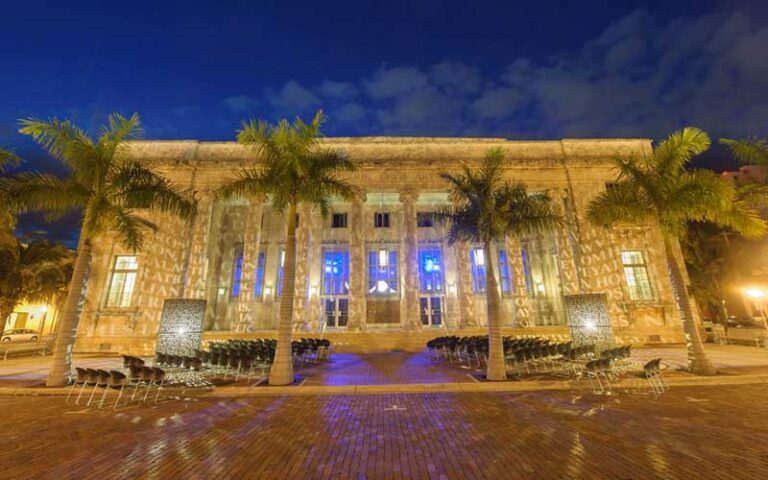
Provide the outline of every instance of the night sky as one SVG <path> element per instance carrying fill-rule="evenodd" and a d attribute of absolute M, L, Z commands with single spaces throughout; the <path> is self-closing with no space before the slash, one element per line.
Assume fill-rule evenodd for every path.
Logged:
<path fill-rule="evenodd" d="M 140 112 L 148 139 L 230 140 L 244 117 L 274 119 L 310 115 L 320 107 L 328 112 L 327 135 L 499 136 L 513 139 L 534 138 L 642 136 L 657 139 L 686 124 L 702 127 L 714 137 L 768 136 L 768 2 L 708 1 L 500 2 L 399 1 L 305 2 L 99 2 L 3 2 L 0 57 L 0 145 L 12 148 L 28 160 L 23 168 L 60 169 L 28 140 L 16 133 L 19 117 L 66 117 L 94 132 L 109 112 Z M 24 218 L 20 230 L 47 229 L 56 238 L 72 240 L 71 228 L 60 225 L 49 227 L 36 218 Z M 728 166 L 717 151 L 703 162 L 720 170 Z"/>

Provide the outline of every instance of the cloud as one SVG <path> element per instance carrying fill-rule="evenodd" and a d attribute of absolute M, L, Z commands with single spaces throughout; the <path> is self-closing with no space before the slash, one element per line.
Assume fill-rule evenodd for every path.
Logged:
<path fill-rule="evenodd" d="M 322 105 L 344 126 L 344 131 L 358 134 L 447 135 L 472 135 L 523 138 L 638 136 L 660 138 L 681 127 L 694 124 L 718 136 L 768 136 L 768 55 L 764 54 L 768 39 L 768 26 L 736 10 L 670 20 L 641 9 L 615 21 L 582 46 L 544 58 L 516 58 L 496 72 L 482 71 L 478 66 L 450 59 L 429 65 L 383 65 L 361 78 L 326 81 L 309 90 L 293 80 L 268 96 L 266 101 L 280 112 L 294 114 Z"/>
<path fill-rule="evenodd" d="M 353 83 L 347 82 L 340 82 L 325 80 L 316 88 L 321 96 L 339 99 L 351 98 L 358 94 L 358 89 Z"/>
<path fill-rule="evenodd" d="M 280 113 L 284 114 L 297 115 L 301 113 L 305 113 L 320 106 L 321 102 L 320 97 L 307 88 L 303 86 L 295 80 L 290 80 L 277 91 L 267 90 L 267 101 L 271 105 Z"/>
<path fill-rule="evenodd" d="M 459 62 L 447 61 L 447 60 L 434 65 L 430 69 L 430 80 L 435 84 L 444 87 L 449 87 L 457 90 L 461 92 L 475 92 L 479 90 L 482 83 L 482 77 L 478 68 Z"/>
<path fill-rule="evenodd" d="M 415 90 L 422 89 L 428 86 L 428 78 L 422 71 L 417 68 L 411 67 L 395 67 L 391 68 L 383 67 L 377 70 L 371 79 L 364 82 L 365 88 L 369 96 L 374 99 L 378 99 L 395 98 L 404 95 L 406 95 Z"/>
<path fill-rule="evenodd" d="M 255 99 L 247 95 L 242 94 L 228 97 L 223 100 L 223 104 L 230 110 L 235 113 L 249 112 L 259 105 L 259 102 Z"/>
<path fill-rule="evenodd" d="M 343 105 L 337 110 L 332 113 L 332 117 L 342 122 L 348 123 L 357 122 L 363 119 L 366 115 L 366 110 L 361 104 L 352 102 Z"/>
<path fill-rule="evenodd" d="M 474 101 L 471 106 L 474 113 L 481 118 L 486 119 L 495 119 L 507 117 L 525 104 L 526 100 L 525 95 L 516 88 L 503 87 L 486 90 L 481 97 Z"/>

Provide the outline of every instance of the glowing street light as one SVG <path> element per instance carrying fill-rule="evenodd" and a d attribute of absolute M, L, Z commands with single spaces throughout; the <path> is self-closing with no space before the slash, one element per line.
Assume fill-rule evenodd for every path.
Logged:
<path fill-rule="evenodd" d="M 753 287 L 749 287 L 744 290 L 744 294 L 748 297 L 755 300 L 759 300 L 765 298 L 768 294 L 764 289 Z"/>

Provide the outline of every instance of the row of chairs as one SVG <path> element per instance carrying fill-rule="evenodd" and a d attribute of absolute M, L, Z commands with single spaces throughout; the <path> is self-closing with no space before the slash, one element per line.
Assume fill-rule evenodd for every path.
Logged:
<path fill-rule="evenodd" d="M 612 358 L 608 355 L 601 358 L 589 361 L 585 364 L 583 370 L 578 374 L 577 380 L 586 376 L 594 393 L 610 393 L 612 389 L 612 384 L 627 378 L 646 381 L 650 390 L 657 396 L 670 389 L 662 376 L 661 363 L 661 358 L 652 359 L 643 365 L 640 371 L 633 368 L 617 368 L 616 363 L 622 358 Z"/>
<path fill-rule="evenodd" d="M 101 398 L 97 405 L 102 408 L 109 391 L 117 392 L 113 406 L 113 410 L 117 409 L 126 387 L 134 387 L 134 391 L 131 397 L 132 402 L 140 392 L 140 388 L 145 386 L 145 393 L 139 402 L 146 402 L 152 387 L 156 387 L 155 404 L 157 402 L 166 379 L 165 371 L 158 367 L 150 367 L 134 365 L 130 365 L 128 375 L 120 371 L 75 367 L 76 375 L 72 379 L 72 384 L 64 403 L 68 404 L 76 388 L 80 388 L 74 404 L 79 405 L 80 401 L 87 389 L 91 389 L 86 406 L 90 407 L 99 388 L 103 391 Z"/>

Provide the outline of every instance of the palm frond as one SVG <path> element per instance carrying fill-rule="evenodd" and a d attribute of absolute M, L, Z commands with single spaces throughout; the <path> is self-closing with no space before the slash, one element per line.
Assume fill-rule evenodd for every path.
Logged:
<path fill-rule="evenodd" d="M 659 176 L 666 176 L 680 171 L 693 157 L 702 153 L 710 148 L 711 141 L 706 132 L 694 127 L 687 127 L 673 133 L 659 144 L 654 151 L 653 160 L 655 165 L 655 169 Z"/>
<path fill-rule="evenodd" d="M 0 148 L 0 173 L 5 172 L 6 166 L 15 166 L 21 163 L 21 159 L 11 151 L 6 149 Z"/>
<path fill-rule="evenodd" d="M 741 163 L 747 165 L 753 165 L 768 166 L 768 144 L 763 140 L 752 138 L 746 139 L 720 139 L 720 143 L 726 145 L 737 160 Z"/>
<path fill-rule="evenodd" d="M 145 230 L 157 231 L 158 228 L 155 224 L 144 218 L 123 208 L 112 206 L 108 216 L 111 228 L 118 233 L 118 240 L 126 247 L 136 251 L 142 250 Z"/>
<path fill-rule="evenodd" d="M 66 213 L 86 206 L 90 193 L 75 181 L 59 178 L 53 175 L 37 172 L 21 172 L 14 175 L 0 178 L 0 190 L 3 194 L 0 198 L 9 210 L 19 214 L 31 212 L 45 212 L 49 218 L 59 218 Z"/>
<path fill-rule="evenodd" d="M 110 183 L 117 190 L 111 197 L 115 204 L 126 208 L 137 209 L 147 209 L 172 214 L 184 220 L 192 220 L 196 214 L 196 205 L 189 191 L 172 184 L 146 167 L 136 162 L 116 167 Z"/>
<path fill-rule="evenodd" d="M 69 167 L 76 170 L 84 171 L 88 169 L 90 160 L 95 152 L 95 147 L 85 132 L 67 120 L 60 120 L 55 117 L 46 121 L 33 118 L 21 119 L 19 133 L 30 135 L 34 141 L 56 158 L 61 160 Z"/>
<path fill-rule="evenodd" d="M 656 214 L 654 205 L 641 189 L 632 181 L 625 180 L 613 184 L 606 190 L 598 194 L 590 203 L 587 210 L 587 218 L 594 224 L 604 226 L 612 226 L 619 223 L 627 222 L 639 224 L 645 223 Z"/>

